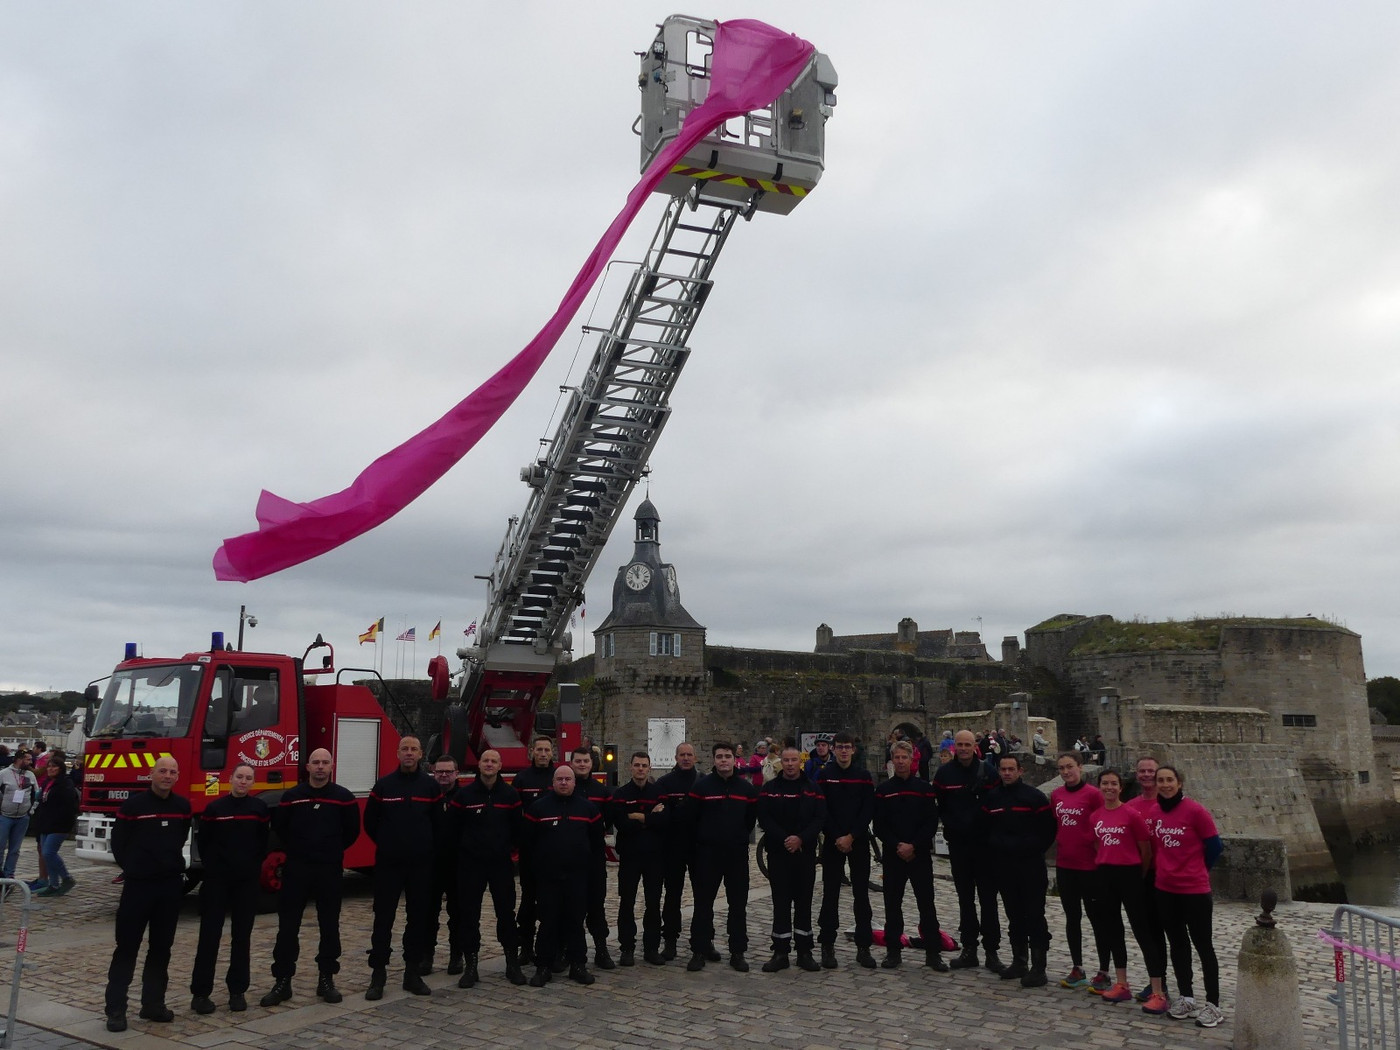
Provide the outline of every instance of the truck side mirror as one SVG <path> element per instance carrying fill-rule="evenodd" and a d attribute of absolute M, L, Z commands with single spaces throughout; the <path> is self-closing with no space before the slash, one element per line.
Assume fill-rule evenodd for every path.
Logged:
<path fill-rule="evenodd" d="M 84 690 L 85 710 L 83 725 L 83 733 L 85 737 L 90 736 L 95 718 L 95 709 L 100 697 L 99 690 L 95 684 L 91 684 Z"/>

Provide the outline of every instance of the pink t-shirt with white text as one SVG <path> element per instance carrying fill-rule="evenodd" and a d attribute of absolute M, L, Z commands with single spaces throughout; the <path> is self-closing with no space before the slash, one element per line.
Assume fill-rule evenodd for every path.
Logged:
<path fill-rule="evenodd" d="M 1219 834 L 1213 819 L 1205 808 L 1190 798 L 1185 798 L 1169 812 L 1164 812 L 1156 803 L 1146 816 L 1155 844 L 1156 889 L 1181 894 L 1211 893 L 1209 874 L 1205 864 L 1204 841 Z"/>
<path fill-rule="evenodd" d="M 1096 857 L 1097 865 L 1139 866 L 1141 862 L 1140 843 L 1151 841 L 1151 834 L 1145 821 L 1138 812 L 1125 804 L 1111 809 L 1103 807 L 1090 816 L 1090 822 L 1098 845 Z"/>
<path fill-rule="evenodd" d="M 1092 871 L 1096 866 L 1097 843 L 1089 818 L 1097 810 L 1103 808 L 1103 797 L 1099 789 L 1085 782 L 1073 791 L 1063 785 L 1051 793 L 1051 802 L 1058 826 L 1056 840 L 1057 848 L 1055 860 L 1056 867 L 1072 870 Z"/>

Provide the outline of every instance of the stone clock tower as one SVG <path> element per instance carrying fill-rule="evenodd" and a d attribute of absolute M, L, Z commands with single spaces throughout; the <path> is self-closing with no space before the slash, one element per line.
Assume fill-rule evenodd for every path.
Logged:
<path fill-rule="evenodd" d="M 704 628 L 681 605 L 676 568 L 660 559 L 659 515 L 649 498 L 642 503 L 635 514 L 636 530 L 632 560 L 619 568 L 614 582 L 611 612 L 594 632 L 596 681 L 603 696 L 600 733 L 618 744 L 623 754 L 646 747 L 649 718 L 684 716 L 688 698 L 704 690 Z"/>

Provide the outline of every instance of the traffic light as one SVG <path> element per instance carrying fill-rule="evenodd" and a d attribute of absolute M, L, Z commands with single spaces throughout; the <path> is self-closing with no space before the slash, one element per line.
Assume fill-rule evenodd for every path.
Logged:
<path fill-rule="evenodd" d="M 618 749 L 616 744 L 610 744 L 604 743 L 602 753 L 602 770 L 607 776 L 607 782 L 609 786 L 616 787 L 619 781 Z"/>

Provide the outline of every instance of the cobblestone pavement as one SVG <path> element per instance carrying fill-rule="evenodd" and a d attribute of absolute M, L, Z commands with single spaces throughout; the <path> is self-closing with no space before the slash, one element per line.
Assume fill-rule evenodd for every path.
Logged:
<path fill-rule="evenodd" d="M 430 998 L 409 996 L 396 988 L 402 973 L 391 966 L 389 989 L 380 1003 L 364 1002 L 370 905 L 367 879 L 347 875 L 340 985 L 346 1002 L 332 1007 L 313 998 L 315 973 L 301 969 L 291 1003 L 268 1011 L 255 1005 L 271 983 L 267 965 L 275 932 L 275 916 L 260 915 L 253 939 L 254 962 L 249 1011 L 236 1017 L 226 1010 L 221 984 L 216 986 L 217 1013 L 204 1018 L 190 1012 L 187 984 L 198 929 L 193 897 L 184 906 L 174 952 L 168 1001 L 177 1018 L 166 1026 L 137 1021 L 120 1036 L 105 1032 L 102 999 L 119 887 L 111 884 L 112 868 L 74 863 L 77 890 L 61 898 L 36 901 L 29 919 L 29 940 L 14 1045 L 25 1050 L 64 1050 L 83 1047 L 259 1047 L 275 1050 L 336 1045 L 401 1048 L 490 1044 L 501 1047 L 686 1047 L 727 1045 L 759 1038 L 770 1047 L 878 1048 L 915 1047 L 1047 1050 L 1060 1047 L 1221 1048 L 1232 1046 L 1236 954 L 1257 909 L 1243 904 L 1216 904 L 1215 925 L 1227 1022 L 1212 1030 L 1143 1014 L 1137 1004 L 1116 1005 L 1053 984 L 1068 967 L 1058 901 L 1050 899 L 1052 986 L 1028 991 L 985 972 L 936 974 L 920 966 L 921 953 L 908 952 L 899 971 L 858 969 L 850 942 L 838 943 L 839 969 L 810 975 L 794 969 L 775 975 L 762 974 L 771 908 L 765 880 L 753 868 L 750 907 L 752 973 L 738 974 L 721 962 L 692 975 L 678 962 L 602 973 L 590 989 L 557 978 L 543 990 L 509 986 L 487 919 L 480 985 L 461 991 L 441 970 L 426 979 L 435 992 Z M 1335 1011 L 1323 998 L 1331 989 L 1332 959 L 1315 932 L 1330 921 L 1330 905 L 1283 905 L 1277 914 L 1298 959 L 1306 1046 L 1335 1047 Z M 0 956 L 10 959 L 20 919 L 16 906 L 0 906 Z M 945 923 L 957 912 L 944 861 L 939 861 L 938 906 Z M 303 935 L 315 945 L 315 911 L 309 908 Z M 34 856 L 27 852 L 19 868 L 22 878 L 34 876 Z M 1129 973 L 1140 986 L 1144 971 L 1134 950 Z M 7 991 L 11 970 L 0 962 L 0 977 Z M 874 893 L 876 924 L 882 922 L 879 892 Z"/>

